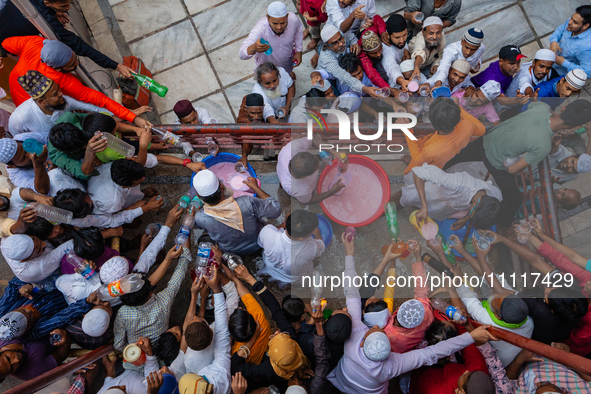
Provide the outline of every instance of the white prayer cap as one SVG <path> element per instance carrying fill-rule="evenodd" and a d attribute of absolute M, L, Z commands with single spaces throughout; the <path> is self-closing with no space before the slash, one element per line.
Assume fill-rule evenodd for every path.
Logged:
<path fill-rule="evenodd" d="M 4 257 L 14 260 L 21 261 L 30 257 L 34 250 L 34 241 L 30 236 L 22 234 L 16 234 L 2 240 L 0 248 Z"/>
<path fill-rule="evenodd" d="M 587 81 L 587 75 L 583 70 L 579 69 L 576 69 L 569 71 L 565 77 L 567 82 L 573 87 L 577 89 L 582 89 L 585 85 Z"/>
<path fill-rule="evenodd" d="M 129 265 L 127 259 L 121 256 L 114 256 L 102 265 L 100 269 L 99 274 L 102 283 L 109 283 L 114 282 L 120 279 L 129 273 Z"/>
<path fill-rule="evenodd" d="M 363 350 L 365 355 L 369 360 L 378 362 L 386 360 L 389 356 L 391 352 L 391 346 L 388 338 L 386 334 L 380 331 L 376 331 L 369 335 L 365 340 L 363 346 Z"/>
<path fill-rule="evenodd" d="M 414 69 L 414 60 L 412 60 L 408 59 L 400 63 L 400 70 L 402 73 L 415 70 Z"/>
<path fill-rule="evenodd" d="M 471 67 L 469 63 L 466 60 L 462 59 L 458 59 L 452 64 L 451 68 L 452 68 L 460 72 L 465 74 L 469 74 Z"/>
<path fill-rule="evenodd" d="M 9 341 L 22 336 L 27 329 L 28 325 L 28 320 L 26 315 L 18 311 L 12 311 L 3 316 L 0 320 L 0 339 L 5 341 Z"/>
<path fill-rule="evenodd" d="M 382 329 L 386 326 L 389 319 L 391 315 L 387 307 L 381 311 L 377 312 L 370 312 L 364 313 L 363 317 L 363 321 L 367 326 L 371 328 L 377 326 Z"/>
<path fill-rule="evenodd" d="M 323 41 L 323 42 L 327 43 L 333 36 L 340 32 L 340 30 L 335 26 L 329 23 L 327 23 L 324 27 L 321 32 L 321 37 Z"/>
<path fill-rule="evenodd" d="M 92 337 L 99 337 L 104 334 L 107 330 L 109 326 L 110 321 L 110 317 L 109 313 L 105 310 L 101 308 L 94 308 L 89 312 L 85 315 L 82 321 L 82 329 L 84 333 Z"/>
<path fill-rule="evenodd" d="M 438 25 L 443 26 L 443 24 L 442 20 L 438 17 L 434 16 L 429 16 L 431 17 L 426 18 L 423 23 L 423 29 L 424 29 L 429 26 L 434 25 Z"/>
<path fill-rule="evenodd" d="M 353 92 L 347 92 L 339 96 L 339 106 L 338 104 L 339 109 L 347 109 L 347 113 L 350 114 L 358 110 L 362 103 L 361 97 L 357 94 Z"/>
<path fill-rule="evenodd" d="M 0 163 L 7 163 L 12 160 L 16 153 L 18 148 L 18 143 L 11 138 L 2 138 L 0 141 Z"/>
<path fill-rule="evenodd" d="M 210 196 L 216 192 L 219 188 L 219 181 L 216 175 L 212 171 L 208 170 L 201 170 L 194 176 L 193 181 L 193 186 L 199 196 L 204 197 Z"/>
<path fill-rule="evenodd" d="M 301 386 L 297 385 L 291 385 L 293 386 L 289 386 L 285 393 L 286 394 L 305 394 L 307 393 L 305 389 Z"/>
<path fill-rule="evenodd" d="M 104 394 L 125 394 L 125 392 L 118 388 L 111 388 L 104 392 Z"/>
<path fill-rule="evenodd" d="M 585 173 L 591 171 L 591 156 L 585 153 L 584 153 L 578 158 L 577 167 L 577 173 L 582 174 L 580 173 Z"/>
<path fill-rule="evenodd" d="M 420 325 L 423 321 L 425 314 L 425 309 L 422 303 L 416 299 L 410 299 L 402 304 L 398 310 L 397 319 L 401 326 L 405 328 L 414 328 Z"/>
<path fill-rule="evenodd" d="M 493 80 L 489 80 L 480 87 L 480 89 L 488 100 L 491 101 L 495 99 L 500 95 L 501 91 L 501 87 L 499 82 Z"/>
<path fill-rule="evenodd" d="M 556 58 L 556 54 L 551 50 L 547 49 L 541 49 L 536 52 L 534 59 L 537 60 L 550 61 L 555 62 Z"/>
<path fill-rule="evenodd" d="M 282 2 L 280 1 L 276 1 L 272 3 L 268 6 L 267 16 L 275 18 L 279 18 L 287 16 L 288 12 L 286 5 Z"/>

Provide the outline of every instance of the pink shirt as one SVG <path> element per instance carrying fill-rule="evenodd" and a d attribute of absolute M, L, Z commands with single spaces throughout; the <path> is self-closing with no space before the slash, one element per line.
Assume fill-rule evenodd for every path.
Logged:
<path fill-rule="evenodd" d="M 285 30 L 281 35 L 277 35 L 270 27 L 267 17 L 261 18 L 255 25 L 246 39 L 240 47 L 239 55 L 242 60 L 247 60 L 253 57 L 247 53 L 247 48 L 262 38 L 268 41 L 273 51 L 271 55 L 267 55 L 263 52 L 258 52 L 254 55 L 257 67 L 266 62 L 273 62 L 276 66 L 284 68 L 289 74 L 292 71 L 294 54 L 303 50 L 303 26 L 300 20 L 295 14 L 290 12 L 288 15 L 288 22 Z"/>
<path fill-rule="evenodd" d="M 476 108 L 469 110 L 466 107 L 467 98 L 463 98 L 465 89 L 462 89 L 450 95 L 455 98 L 459 98 L 460 106 L 466 110 L 470 114 L 476 118 L 478 118 L 483 114 L 489 122 L 497 122 L 501 120 L 497 113 L 491 101 L 485 105 L 476 107 Z"/>
<path fill-rule="evenodd" d="M 290 172 L 289 167 L 290 161 L 297 153 L 304 152 L 312 147 L 312 141 L 305 137 L 292 141 L 282 148 L 278 156 L 277 173 L 282 188 L 291 196 L 303 203 L 308 203 L 311 199 L 317 184 L 319 176 L 318 170 L 306 177 L 301 179 L 295 179 Z"/>

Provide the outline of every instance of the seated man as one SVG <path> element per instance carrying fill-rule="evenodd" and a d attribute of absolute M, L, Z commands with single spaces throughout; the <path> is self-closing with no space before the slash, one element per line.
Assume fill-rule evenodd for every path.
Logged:
<path fill-rule="evenodd" d="M 464 33 L 462 40 L 449 44 L 445 47 L 441 61 L 436 73 L 432 77 L 434 81 L 445 81 L 450 68 L 455 61 L 460 60 L 464 60 L 468 62 L 470 66 L 470 73 L 477 73 L 480 69 L 485 47 L 482 43 L 484 38 L 484 33 L 478 28 L 471 28 Z"/>
<path fill-rule="evenodd" d="M 458 59 L 450 66 L 448 75 L 443 80 L 438 80 L 434 77 L 427 80 L 426 84 L 421 86 L 428 86 L 431 90 L 442 86 L 447 87 L 451 90 L 452 94 L 463 89 L 470 91 L 474 90 L 473 84 L 471 83 L 469 75 L 470 69 L 470 65 L 466 60 Z"/>
<path fill-rule="evenodd" d="M 255 74 L 255 80 L 258 82 L 253 87 L 252 93 L 257 93 L 263 96 L 265 102 L 263 118 L 269 123 L 278 123 L 277 113 L 280 108 L 283 112 L 283 117 L 287 117 L 291 107 L 292 100 L 295 95 L 295 85 L 290 75 L 282 68 L 276 66 L 270 62 L 266 62 L 257 67 Z"/>
<path fill-rule="evenodd" d="M 408 22 L 408 27 L 409 31 L 413 36 L 419 33 L 424 22 L 417 20 L 417 14 L 423 14 L 423 18 L 425 18 L 433 16 L 441 18 L 443 22 L 443 28 L 449 27 L 455 24 L 456 20 L 461 8 L 461 0 L 447 0 L 437 3 L 427 0 L 413 0 L 406 3 L 406 7 L 404 9 L 404 17 Z"/>
<path fill-rule="evenodd" d="M 562 184 L 576 179 L 579 174 L 585 173 L 591 171 L 591 156 L 587 153 L 583 153 L 579 156 L 561 144 L 562 138 L 556 141 L 553 141 L 553 148 L 548 156 L 551 175 L 555 180 L 555 183 Z M 532 172 L 535 181 L 539 181 L 539 170 L 537 166 L 532 166 Z M 591 154 L 589 143 L 587 147 Z"/>
<path fill-rule="evenodd" d="M 576 208 L 580 204 L 582 197 L 580 192 L 574 189 L 565 188 L 553 183 L 552 185 L 553 189 L 555 202 L 557 207 L 567 210 L 571 210 Z M 525 212 L 524 205 L 521 205 L 515 216 L 516 219 L 522 219 L 526 217 Z M 540 201 L 538 195 L 534 199 L 534 204 L 537 213 L 542 212 Z M 533 211 L 529 198 L 527 198 L 525 205 L 527 208 L 528 215 L 531 215 Z M 523 192 L 523 188 L 519 187 L 520 192 Z M 528 184 L 528 191 L 531 187 Z"/>
<path fill-rule="evenodd" d="M 180 100 L 174 105 L 173 110 L 178 118 L 176 123 L 183 124 L 214 124 L 219 122 L 216 119 L 212 117 L 206 109 L 200 108 L 195 108 L 189 100 Z"/>
<path fill-rule="evenodd" d="M 576 9 L 574 14 L 566 21 L 556 29 L 549 39 L 550 43 L 550 48 L 556 55 L 556 61 L 554 68 L 559 75 L 563 75 L 575 69 L 582 69 L 586 74 L 591 74 L 591 55 L 590 50 L 591 36 L 589 30 L 591 26 L 591 5 L 582 5 Z"/>
<path fill-rule="evenodd" d="M 378 97 L 376 92 L 380 89 L 366 86 L 360 81 L 341 68 L 339 64 L 339 59 L 348 52 L 355 52 L 359 49 L 352 38 L 346 40 L 337 27 L 327 22 L 321 33 L 321 36 L 324 43 L 319 55 L 318 69 L 324 70 L 345 85 L 349 86 L 353 92 L 360 94 L 364 93 L 376 98 Z"/>
<path fill-rule="evenodd" d="M 496 111 L 492 102 L 500 95 L 500 84 L 496 81 L 490 80 L 474 91 L 469 97 L 464 97 L 470 88 L 458 90 L 452 94 L 454 101 L 468 113 L 478 119 L 482 116 L 488 121 L 496 124 L 500 123 L 500 118 Z"/>
<path fill-rule="evenodd" d="M 518 89 L 522 94 L 533 97 L 537 85 L 548 80 L 552 72 L 556 56 L 550 49 L 539 49 L 536 53 L 533 61 L 524 63 L 522 64 L 520 69 L 511 82 L 505 93 L 506 97 L 516 97 Z"/>
<path fill-rule="evenodd" d="M 422 31 L 409 42 L 409 49 L 411 54 L 411 58 L 414 62 L 414 69 L 413 74 L 418 76 L 421 72 L 427 76 L 435 74 L 439 65 L 443 55 L 443 51 L 446 46 L 445 34 L 442 32 L 443 28 L 443 23 L 441 19 L 433 16 L 425 19 L 422 26 Z"/>
<path fill-rule="evenodd" d="M 17 278 L 24 282 L 33 283 L 41 283 L 50 276 L 60 267 L 62 258 L 66 251 L 73 248 L 73 241 L 71 240 L 61 245 L 56 249 L 36 237 L 22 234 L 16 234 L 4 239 L 3 239 L 0 247 L 3 256 Z"/>
<path fill-rule="evenodd" d="M 414 71 L 414 61 L 410 59 L 402 61 L 399 67 L 402 74 L 402 79 L 398 78 L 397 83 L 394 88 L 408 91 L 407 86 L 410 82 L 412 78 L 417 78 L 413 73 Z M 424 74 L 420 73 L 418 74 L 418 81 L 419 85 L 423 85 L 427 82 L 428 78 Z"/>
<path fill-rule="evenodd" d="M 282 148 L 278 156 L 277 167 L 277 173 L 281 186 L 286 193 L 300 202 L 304 204 L 316 204 L 337 193 L 346 186 L 340 181 L 336 183 L 329 191 L 323 193 L 315 194 L 316 187 L 319 176 L 318 170 L 320 165 L 318 158 L 307 151 L 313 146 L 317 148 L 321 141 L 317 139 L 309 140 L 305 137 L 291 142 Z"/>
<path fill-rule="evenodd" d="M 26 152 L 23 147 L 23 141 L 30 138 L 43 145 L 47 144 L 47 137 L 42 133 L 31 132 L 18 134 L 14 139 L 6 138 L 0 139 L 0 162 L 6 164 L 9 179 L 16 187 L 32 189 L 42 194 L 50 193 L 50 181 L 45 164 L 47 157 L 47 147 L 44 146 L 43 151 L 39 157 L 37 154 Z"/>
<path fill-rule="evenodd" d="M 9 131 L 14 136 L 21 133 L 30 132 L 39 132 L 48 133 L 52 127 L 63 113 L 78 110 L 82 110 L 90 112 L 105 112 L 110 114 L 110 112 L 97 106 L 79 101 L 68 96 L 64 96 L 58 84 L 51 79 L 47 78 L 37 71 L 29 70 L 25 75 L 18 78 L 18 82 L 31 97 L 16 108 L 9 120 Z"/>
<path fill-rule="evenodd" d="M 226 189 L 213 172 L 204 169 L 194 176 L 192 184 L 198 195 L 204 203 L 203 209 L 199 210 L 195 216 L 196 227 L 205 230 L 213 240 L 218 243 L 219 247 L 225 251 L 242 255 L 252 254 L 260 249 L 257 243 L 258 234 L 264 226 L 261 217 L 276 218 L 281 214 L 280 203 L 259 188 L 254 178 L 248 178 L 245 182 L 259 197 L 245 196 L 226 198 L 224 194 Z"/>
<path fill-rule="evenodd" d="M 308 211 L 296 210 L 286 218 L 285 229 L 276 227 L 270 224 L 264 227 L 259 234 L 258 243 L 263 249 L 263 257 L 264 267 L 258 270 L 258 274 L 266 274 L 271 276 L 269 282 L 277 282 L 281 288 L 285 288 L 288 284 L 297 282 L 301 283 L 300 279 L 302 275 L 311 275 L 314 269 L 313 260 L 318 257 L 324 252 L 325 246 L 321 236 L 316 215 Z"/>

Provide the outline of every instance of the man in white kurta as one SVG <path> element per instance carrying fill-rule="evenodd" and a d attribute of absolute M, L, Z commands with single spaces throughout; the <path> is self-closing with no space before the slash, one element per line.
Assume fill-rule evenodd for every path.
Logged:
<path fill-rule="evenodd" d="M 257 93 L 262 95 L 265 103 L 263 115 L 265 120 L 275 116 L 275 111 L 280 108 L 286 107 L 288 91 L 294 84 L 294 82 L 290 75 L 282 67 L 278 67 L 279 73 L 279 84 L 276 89 L 279 89 L 281 94 L 275 98 L 271 98 L 266 94 L 267 90 L 262 87 L 260 83 L 257 83 L 253 86 L 252 93 Z"/>

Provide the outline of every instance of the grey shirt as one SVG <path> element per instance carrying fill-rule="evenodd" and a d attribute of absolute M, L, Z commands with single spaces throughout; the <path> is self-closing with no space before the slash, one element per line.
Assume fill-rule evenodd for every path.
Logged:
<path fill-rule="evenodd" d="M 461 7 L 461 0 L 447 0 L 443 6 L 435 10 L 435 4 L 434 0 L 408 0 L 404 12 L 411 12 L 421 11 L 424 15 L 425 19 L 431 16 L 437 16 L 444 22 L 448 19 L 453 26 L 456 22 L 456 18 L 460 11 Z M 422 30 L 421 26 L 414 25 L 411 21 L 407 21 L 408 29 L 413 32 L 413 36 L 417 34 Z"/>
<path fill-rule="evenodd" d="M 275 199 L 271 197 L 264 199 L 248 196 L 240 196 L 235 199 L 241 211 L 242 215 L 244 233 L 236 229 L 232 228 L 205 214 L 203 209 L 200 209 L 195 216 L 196 227 L 205 230 L 214 241 L 218 243 L 221 249 L 225 252 L 230 252 L 242 255 L 251 254 L 261 249 L 257 242 L 259 232 L 266 224 L 260 219 L 264 217 L 273 218 L 277 218 L 281 213 L 280 203 Z"/>

